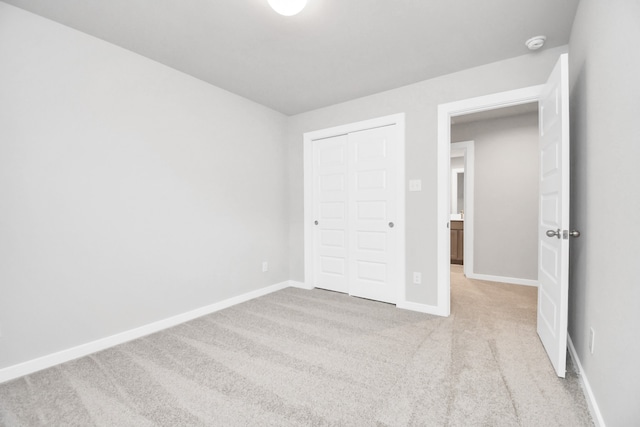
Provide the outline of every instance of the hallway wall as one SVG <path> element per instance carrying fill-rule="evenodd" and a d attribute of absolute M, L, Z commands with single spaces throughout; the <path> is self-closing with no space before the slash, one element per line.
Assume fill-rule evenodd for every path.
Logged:
<path fill-rule="evenodd" d="M 538 149 L 538 116 L 535 112 L 501 118 L 456 124 L 451 126 L 451 142 L 475 140 L 474 219 L 474 260 L 473 273 L 478 274 L 538 281 L 538 170 L 539 166 Z"/>

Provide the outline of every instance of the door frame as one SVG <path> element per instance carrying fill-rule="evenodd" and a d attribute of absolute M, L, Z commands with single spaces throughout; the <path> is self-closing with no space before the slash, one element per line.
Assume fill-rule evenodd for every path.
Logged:
<path fill-rule="evenodd" d="M 397 266 L 395 278 L 391 278 L 396 285 L 396 305 L 406 301 L 406 295 L 405 272 L 406 268 L 405 251 L 405 224 L 406 220 L 405 211 L 405 113 L 399 113 L 391 115 L 304 133 L 303 138 L 304 172 L 304 252 L 305 288 L 311 289 L 315 287 L 313 280 L 315 273 L 315 254 L 313 226 L 314 219 L 313 214 L 313 141 L 319 140 L 364 130 L 394 125 L 398 125 L 399 141 L 396 150 L 396 210 L 395 228 L 397 235 L 397 248 L 395 260 Z"/>
<path fill-rule="evenodd" d="M 538 102 L 543 85 L 537 85 L 493 94 L 438 105 L 437 128 L 438 132 L 437 143 L 437 237 L 437 276 L 438 284 L 437 297 L 437 313 L 446 316 L 450 316 L 450 232 L 449 228 L 450 214 L 450 178 L 451 118 L 457 116 L 534 102 Z"/>

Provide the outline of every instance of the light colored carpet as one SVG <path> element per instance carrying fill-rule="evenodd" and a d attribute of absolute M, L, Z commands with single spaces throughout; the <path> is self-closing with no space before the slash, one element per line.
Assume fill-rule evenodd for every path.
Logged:
<path fill-rule="evenodd" d="M 442 426 L 586 426 L 592 424 L 576 374 L 569 371 L 567 379 L 557 379 L 535 332 L 536 288 L 466 280 L 459 269 L 452 268 L 452 316 L 443 318 L 402 310 L 390 305 L 319 290 L 287 289 L 187 323 L 172 329 L 0 385 L 0 426 L 77 426 L 183 426 L 200 425 L 233 426 L 257 425 Z"/>

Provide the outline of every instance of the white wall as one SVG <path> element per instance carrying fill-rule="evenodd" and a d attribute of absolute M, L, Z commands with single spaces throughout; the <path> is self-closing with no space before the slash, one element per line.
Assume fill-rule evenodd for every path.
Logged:
<path fill-rule="evenodd" d="M 572 178 L 571 217 L 572 227 L 582 231 L 582 237 L 571 240 L 571 256 L 569 314 L 569 333 L 607 426 L 627 426 L 640 424 L 640 283 L 640 265 L 637 248 L 640 241 L 640 226 L 636 218 L 640 208 L 638 185 L 640 181 L 640 97 L 640 2 L 625 0 L 581 0 L 575 20 L 570 41 L 571 121 Z M 590 328 L 595 330 L 595 345 L 593 355 L 588 348 Z"/>
<path fill-rule="evenodd" d="M 457 124 L 451 126 L 451 142 L 475 140 L 474 185 L 474 258 L 473 273 L 479 274 L 538 281 L 538 183 L 539 179 L 538 136 L 538 116 L 536 112 L 502 118 Z"/>
<path fill-rule="evenodd" d="M 286 146 L 284 142 L 285 116 L 122 49 L 0 2 L 0 331 L 0 368 L 82 344 L 288 279 L 288 214 L 286 203 Z M 261 261 L 269 260 L 270 272 L 262 274 Z"/>
<path fill-rule="evenodd" d="M 406 199 L 407 260 L 406 272 L 423 272 L 423 285 L 405 284 L 408 301 L 435 306 L 437 302 L 437 244 L 436 239 L 437 209 L 436 202 L 437 184 L 436 157 L 437 135 L 437 106 L 443 103 L 540 84 L 545 82 L 560 54 L 567 51 L 566 46 L 530 54 L 448 75 L 291 117 L 288 124 L 287 138 L 289 146 L 289 185 L 290 197 L 289 206 L 291 225 L 289 246 L 291 258 L 290 279 L 304 280 L 303 239 L 303 175 L 302 134 L 306 132 L 402 112 L 406 113 L 406 179 L 422 179 L 422 192 L 407 192 Z"/>

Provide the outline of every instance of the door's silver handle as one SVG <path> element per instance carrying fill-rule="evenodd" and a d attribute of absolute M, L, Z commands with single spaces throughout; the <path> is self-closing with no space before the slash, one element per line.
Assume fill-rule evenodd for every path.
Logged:
<path fill-rule="evenodd" d="M 319 223 L 316 219 L 314 222 L 315 225 L 318 225 Z"/>
<path fill-rule="evenodd" d="M 394 223 L 393 222 L 389 222 L 388 226 L 391 228 L 395 227 L 394 226 Z"/>
<path fill-rule="evenodd" d="M 559 229 L 555 230 L 548 230 L 546 231 L 546 235 L 549 237 L 557 237 L 559 240 L 561 236 L 561 230 Z"/>
<path fill-rule="evenodd" d="M 569 232 L 569 236 L 573 237 L 575 238 L 580 237 L 581 233 L 577 230 L 571 230 L 573 231 Z"/>

